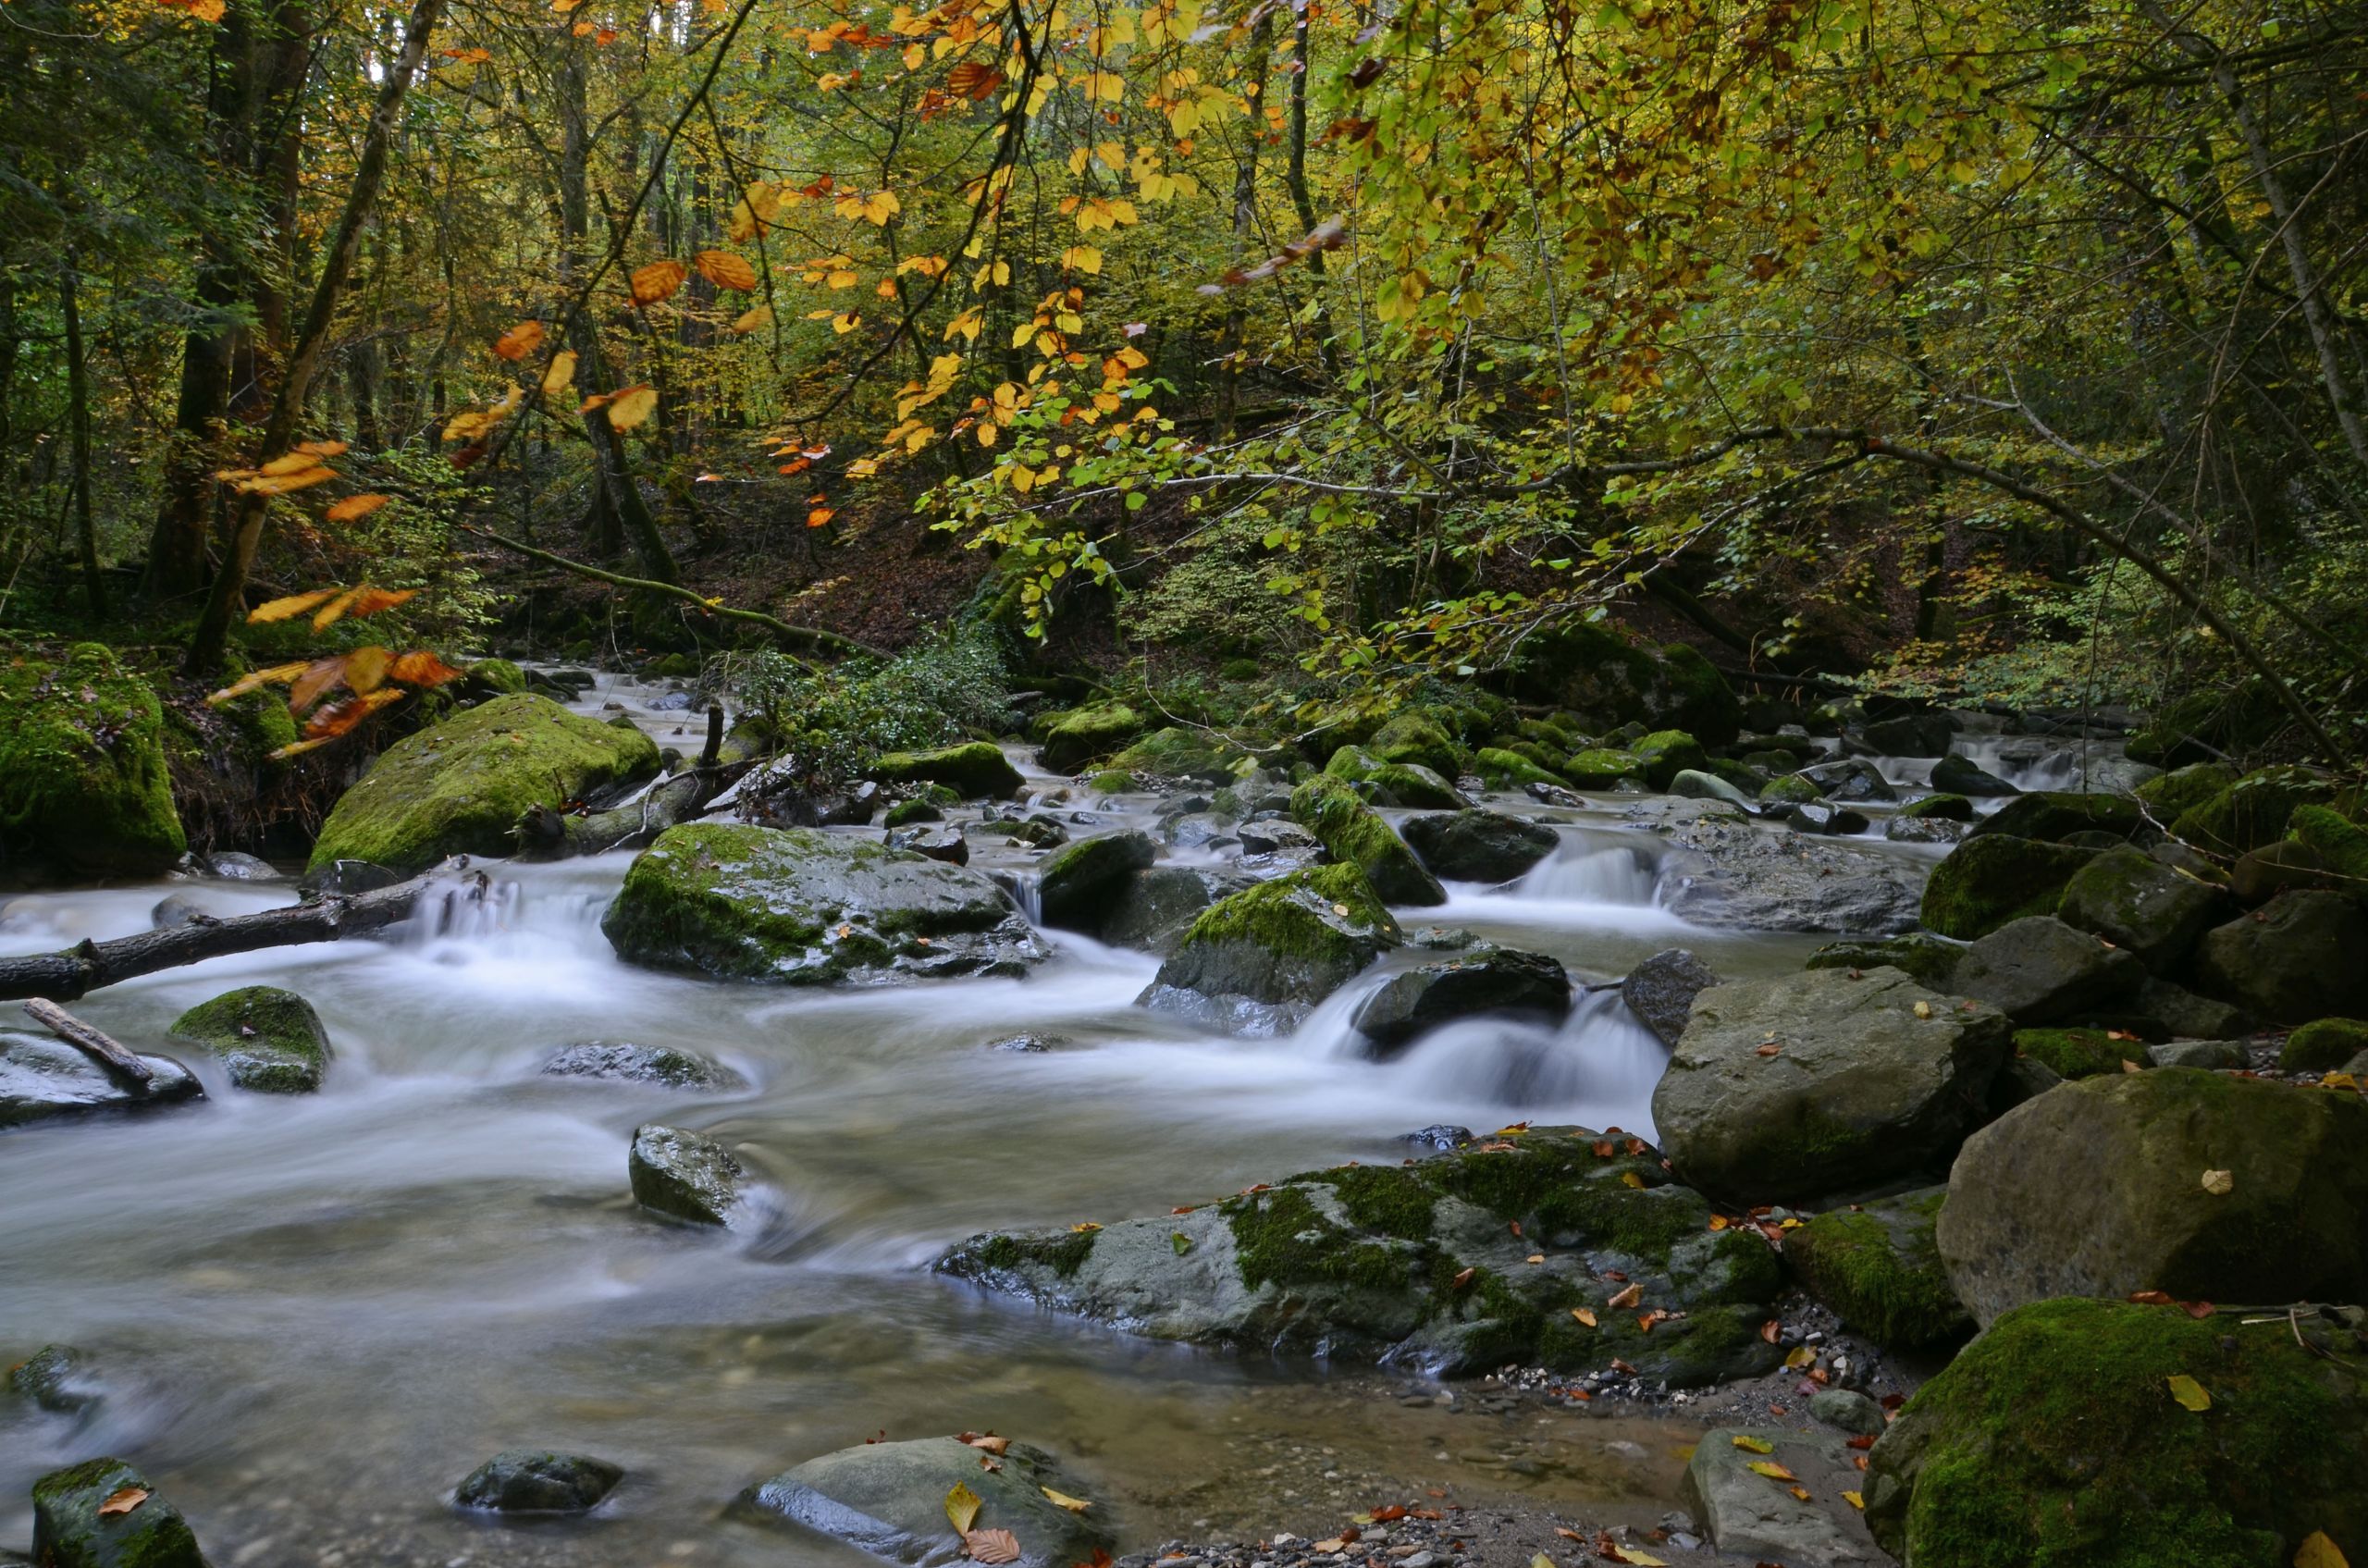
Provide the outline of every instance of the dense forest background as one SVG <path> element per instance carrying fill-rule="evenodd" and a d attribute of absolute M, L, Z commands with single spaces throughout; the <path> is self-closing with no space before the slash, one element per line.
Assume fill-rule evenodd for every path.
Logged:
<path fill-rule="evenodd" d="M 384 644 L 461 661 L 493 648 L 635 662 L 757 645 L 830 662 L 997 626 L 1023 663 L 1157 695 L 1173 711 L 1253 673 L 1278 723 L 1391 700 L 1417 683 L 1512 684 L 1601 655 L 1596 621 L 1694 644 L 1768 694 L 2161 710 L 2208 749 L 2343 763 L 2361 748 L 2368 626 L 2367 13 L 2341 4 L 1877 5 L 1866 0 L 1367 3 L 858 5 L 841 0 L 417 0 L 409 10 L 318 0 L 10 0 L 0 32 L 0 619 L 29 643 L 100 636 L 201 691 L 243 671 Z M 316 739 L 378 706 L 337 702 Z"/>

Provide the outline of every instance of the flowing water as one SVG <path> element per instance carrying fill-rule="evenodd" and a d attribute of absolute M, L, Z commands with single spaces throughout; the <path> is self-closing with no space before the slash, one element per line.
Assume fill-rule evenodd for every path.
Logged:
<path fill-rule="evenodd" d="M 301 1099 L 240 1094 L 191 1051 L 211 1097 L 196 1105 L 0 1135 L 0 1365 L 59 1341 L 97 1357 L 106 1398 L 80 1419 L 0 1401 L 0 1546 L 30 1537 L 29 1483 L 56 1465 L 105 1451 L 134 1458 L 191 1517 L 217 1565 L 862 1562 L 847 1549 L 722 1516 L 738 1489 L 814 1454 L 865 1439 L 992 1428 L 1054 1447 L 1121 1513 L 1128 1541 L 1328 1523 L 1409 1485 L 1474 1498 L 1519 1495 L 1648 1522 L 1671 1504 L 1679 1464 L 1605 1462 L 1604 1440 L 1632 1436 L 1657 1453 L 1691 1438 L 1683 1423 L 1523 1416 L 1523 1463 L 1508 1469 L 1501 1422 L 1404 1400 L 1407 1377 L 1151 1343 L 980 1293 L 928 1273 L 929 1257 L 978 1229 L 1153 1214 L 1314 1166 L 1401 1155 L 1399 1135 L 1433 1123 L 1574 1122 L 1650 1133 L 1649 1095 L 1665 1055 L 1610 993 L 1585 996 L 1567 1025 L 1460 1024 L 1385 1066 L 1362 1059 L 1345 1023 L 1368 977 L 1281 1041 L 1207 1037 L 1130 1006 L 1155 962 L 1061 934 L 1055 958 L 1033 975 L 821 993 L 713 983 L 621 965 L 597 928 L 629 856 L 500 869 L 501 897 L 440 930 L 215 960 L 101 991 L 75 1010 L 136 1047 L 159 1050 L 178 1012 L 239 983 L 287 985 L 319 1008 L 338 1051 L 325 1091 Z M 1654 907 L 1652 865 L 1632 832 L 1574 824 L 1560 855 L 1506 891 L 1460 885 L 1446 908 L 1403 913 L 1553 954 L 1597 983 L 1662 946 L 1692 945 L 1726 975 L 1792 967 L 1815 940 L 1690 932 Z M 727 1140 L 779 1198 L 768 1227 L 734 1239 L 657 1223 L 631 1204 L 624 1165 L 632 1129 L 658 1118 Z M 524 1528 L 485 1526 L 448 1509 L 452 1483 L 491 1451 L 515 1446 L 574 1448 L 627 1466 L 626 1487 L 593 1519 Z M 24 953 L 142 930 L 167 890 L 225 915 L 290 900 L 290 888 L 206 883 L 23 895 L 7 903 L 0 949 Z M 710 1054 L 748 1077 L 749 1092 L 696 1094 L 536 1075 L 555 1047 L 589 1038 L 670 1043 Z M 986 1048 L 1024 1029 L 1061 1038 L 1040 1055 Z M 1100 813 L 1108 826 L 1143 819 L 1149 800 Z"/>

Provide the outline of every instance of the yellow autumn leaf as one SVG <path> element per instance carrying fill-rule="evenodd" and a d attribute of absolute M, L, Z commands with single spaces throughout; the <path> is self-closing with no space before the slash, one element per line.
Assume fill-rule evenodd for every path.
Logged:
<path fill-rule="evenodd" d="M 1093 1505 L 1090 1501 L 1067 1495 L 1048 1487 L 1040 1487 L 1040 1491 L 1056 1506 L 1072 1512 L 1082 1513 Z"/>
<path fill-rule="evenodd" d="M 555 398 L 564 394 L 574 381 L 577 360 L 576 352 L 570 350 L 563 350 L 554 355 L 540 383 L 543 396 Z"/>
<path fill-rule="evenodd" d="M 1572 1308 L 1572 1316 L 1585 1327 L 1594 1327 L 1597 1326 L 1597 1315 L 1587 1307 Z"/>
<path fill-rule="evenodd" d="M 2213 1402 L 2210 1395 L 2192 1377 L 2183 1374 L 2170 1376 L 2166 1380 L 2169 1392 L 2176 1402 L 2190 1412 L 2201 1413 L 2211 1408 Z"/>
<path fill-rule="evenodd" d="M 637 385 L 614 394 L 606 410 L 609 425 L 615 431 L 628 431 L 646 422 L 656 410 L 659 396 L 654 389 L 646 385 Z"/>
<path fill-rule="evenodd" d="M 1733 1448 L 1763 1455 L 1772 1454 L 1772 1444 L 1765 1439 L 1749 1436 L 1738 1435 L 1732 1439 Z"/>
<path fill-rule="evenodd" d="M 758 331 L 771 325 L 775 315 L 771 305 L 758 305 L 745 313 L 734 321 L 730 329 L 735 333 L 744 335 Z"/>
<path fill-rule="evenodd" d="M 330 506 L 325 513 L 326 520 L 332 523 L 351 522 L 368 515 L 388 504 L 391 498 L 383 494 L 366 493 L 348 497 Z"/>
<path fill-rule="evenodd" d="M 1795 1482 L 1798 1478 L 1782 1464 L 1770 1461 L 1757 1461 L 1749 1463 L 1747 1467 L 1751 1472 L 1768 1478 L 1788 1483 Z"/>
<path fill-rule="evenodd" d="M 1846 1502 L 1856 1510 L 1863 1511 L 1865 1505 L 1862 1492 L 1855 1490 L 1844 1490 L 1841 1494 Z"/>
<path fill-rule="evenodd" d="M 944 1511 L 957 1534 L 966 1534 L 971 1529 L 981 1505 L 981 1500 L 965 1484 L 957 1482 L 947 1493 L 944 1501 Z"/>
<path fill-rule="evenodd" d="M 1103 253 L 1099 249 L 1090 246 L 1078 245 L 1066 248 L 1060 254 L 1059 261 L 1063 269 L 1098 275 L 1102 270 Z"/>
<path fill-rule="evenodd" d="M 2204 1191 L 2216 1196 L 2228 1194 L 2233 1190 L 2233 1177 L 2230 1171 L 2224 1169 L 2207 1169 L 2202 1174 L 2201 1184 Z"/>

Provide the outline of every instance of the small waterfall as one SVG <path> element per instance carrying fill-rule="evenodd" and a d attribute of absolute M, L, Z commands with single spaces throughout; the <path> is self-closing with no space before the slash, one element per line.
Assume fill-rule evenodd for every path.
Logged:
<path fill-rule="evenodd" d="M 1646 856 L 1625 845 L 1606 848 L 1586 848 L 1584 841 L 1575 854 L 1569 848 L 1534 867 L 1514 884 L 1511 892 L 1516 897 L 1567 903 L 1650 907 L 1654 902 L 1657 875 Z"/>
<path fill-rule="evenodd" d="M 482 871 L 436 882 L 420 893 L 401 934 L 407 945 L 424 946 L 439 940 L 475 941 L 513 929 L 524 901 L 522 886 L 515 881 L 496 881 Z"/>

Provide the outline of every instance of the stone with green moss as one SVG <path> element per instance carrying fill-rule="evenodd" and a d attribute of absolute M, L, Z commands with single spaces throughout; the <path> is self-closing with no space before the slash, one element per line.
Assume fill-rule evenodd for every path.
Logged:
<path fill-rule="evenodd" d="M 1369 790 L 1375 803 L 1395 807 L 1420 809 L 1452 809 L 1466 804 L 1464 797 L 1448 778 L 1421 764 L 1383 760 L 1363 747 L 1344 746 L 1335 749 L 1324 772 Z"/>
<path fill-rule="evenodd" d="M 944 810 L 936 802 L 926 798 L 917 797 L 897 802 L 890 807 L 882 818 L 884 828 L 893 829 L 918 823 L 938 822 L 944 820 Z"/>
<path fill-rule="evenodd" d="M 2358 1353 L 2350 1327 L 2304 1315 L 2300 1344 L 2282 1310 L 2251 1327 L 2232 1315 L 2194 1321 L 2177 1306 L 2071 1299 L 2044 1301 L 2006 1314 L 1913 1397 L 1870 1451 L 1865 1515 L 1880 1544 L 1905 1562 L 1939 1568 L 2288 1568 L 2307 1537 L 2321 1532 L 2351 1556 L 2368 1555 L 2368 1491 L 2359 1487 L 2357 1459 L 2368 1433 L 2360 1379 L 2343 1365 Z M 2190 1379 L 2211 1401 L 2204 1410 L 2187 1410 L 2172 1395 L 2172 1379 Z"/>
<path fill-rule="evenodd" d="M 1898 809 L 1894 815 L 1911 820 L 1936 819 L 1969 822 L 1975 820 L 1976 813 L 1970 800 L 1962 795 L 1936 794 L 1907 802 Z"/>
<path fill-rule="evenodd" d="M 2167 975 L 2179 970 L 2204 933 L 2235 910 L 2224 888 L 2182 871 L 2133 846 L 2121 846 L 2103 852 L 2075 872 L 2066 885 L 2055 915 L 2068 925 L 2095 934 L 2137 956 L 2154 973 Z"/>
<path fill-rule="evenodd" d="M 465 679 L 469 685 L 491 696 L 504 696 L 524 693 L 527 688 L 527 677 L 521 666 L 509 660 L 489 658 L 471 663 L 465 670 Z M 691 673 L 697 673 L 695 663 Z"/>
<path fill-rule="evenodd" d="M 1046 954 L 1000 888 L 982 873 L 878 844 L 815 830 L 695 822 L 669 829 L 634 860 L 601 927 L 621 957 L 632 963 L 727 979 L 804 985 L 899 976 L 924 978 L 1021 973 Z"/>
<path fill-rule="evenodd" d="M 1356 866 L 1386 904 L 1428 906 L 1446 902 L 1445 891 L 1400 836 L 1345 781 L 1329 773 L 1314 776 L 1292 791 L 1291 816 L 1316 835 L 1333 859 Z"/>
<path fill-rule="evenodd" d="M 1184 778 L 1213 784 L 1228 784 L 1236 775 L 1236 767 L 1248 759 L 1240 747 L 1227 737 L 1201 730 L 1170 725 L 1144 736 L 1110 759 L 1109 769 L 1156 778 Z"/>
<path fill-rule="evenodd" d="M 1141 713 L 1130 705 L 1114 698 L 1074 709 L 1040 715 L 1033 729 L 1040 745 L 1040 761 L 1048 771 L 1072 774 L 1096 759 L 1117 753 L 1144 730 L 1145 722 Z"/>
<path fill-rule="evenodd" d="M 615 728 L 573 712 L 543 696 L 523 694 L 497 698 L 399 741 L 336 803 L 317 839 L 309 867 L 317 873 L 340 859 L 363 860 L 402 872 L 421 870 L 455 853 L 498 858 L 515 851 L 514 827 L 529 808 L 585 797 L 655 771 L 660 761 L 656 744 L 637 730 Z"/>
<path fill-rule="evenodd" d="M 0 847 L 15 858 L 61 872 L 88 876 L 140 876 L 166 870 L 188 847 L 174 807 L 167 764 L 163 709 L 148 683 L 123 669 L 108 648 L 88 643 L 73 646 L 56 662 L 20 657 L 0 665 Z"/>
<path fill-rule="evenodd" d="M 1240 1035 L 1275 1034 L 1295 1027 L 1315 1005 L 1403 939 L 1396 922 L 1356 865 L 1342 863 L 1296 871 L 1219 899 L 1201 912 L 1138 1002 L 1156 1011 L 1173 1012 Z"/>
<path fill-rule="evenodd" d="M 1092 835 L 1062 846 L 1041 862 L 1038 872 L 1038 915 L 1045 925 L 1099 934 L 1119 903 L 1119 895 L 1137 872 L 1153 865 L 1159 847 L 1150 834 L 1140 831 L 1124 831 Z"/>
<path fill-rule="evenodd" d="M 1560 769 L 1566 752 L 1514 736 L 1499 735 L 1491 739 L 1488 744 L 1492 748 L 1511 752 L 1546 770 L 1559 778 Z"/>
<path fill-rule="evenodd" d="M 253 1092 L 280 1093 L 312 1093 L 320 1088 L 332 1055 L 330 1042 L 316 1012 L 301 994 L 260 984 L 235 990 L 185 1011 L 171 1025 L 172 1034 L 204 1045 L 224 1064 L 235 1087 Z"/>
<path fill-rule="evenodd" d="M 2239 855 L 2285 837 L 2297 807 L 2325 804 L 2335 797 L 2335 785 L 2325 776 L 2300 766 L 2283 765 L 2248 774 L 2171 821 L 2170 832 L 2183 842 L 2216 854 Z"/>
<path fill-rule="evenodd" d="M 2010 835 L 1974 835 L 1962 842 L 1930 871 L 1922 895 L 1920 916 L 1925 926 L 1942 935 L 1970 942 L 2022 918 L 2054 913 L 2074 874 L 2100 853 L 2095 849 Z"/>
<path fill-rule="evenodd" d="M 1483 747 L 1474 754 L 1474 770 L 1482 781 L 1492 788 L 1520 787 L 1532 783 L 1559 786 L 1564 782 L 1561 777 L 1518 753 L 1496 747 Z"/>
<path fill-rule="evenodd" d="M 1625 749 L 1597 747 L 1584 748 L 1567 758 L 1562 772 L 1563 777 L 1572 784 L 1583 789 L 1611 789 L 1629 779 L 1642 779 L 1644 764 L 1634 753 Z"/>
<path fill-rule="evenodd" d="M 1685 771 L 1707 771 L 1709 760 L 1707 749 L 1694 735 L 1675 729 L 1652 732 L 1633 743 L 1629 749 L 1642 766 L 1646 783 L 1656 789 L 1667 789 L 1677 773 Z"/>
<path fill-rule="evenodd" d="M 2113 794 L 2039 791 L 2017 796 L 1993 814 L 1977 821 L 1971 836 L 2006 836 L 2054 842 L 2066 841 L 2077 834 L 2104 833 L 2124 840 L 2146 828 L 2144 812 L 2133 798 Z"/>
<path fill-rule="evenodd" d="M 1803 965 L 1807 969 L 1870 969 L 1886 966 L 1901 969 L 1930 989 L 1948 993 L 1966 948 L 1919 932 L 1882 939 L 1851 939 L 1826 945 L 1816 950 Z"/>
<path fill-rule="evenodd" d="M 1761 800 L 1782 804 L 1816 804 L 1825 797 L 1815 783 L 1795 773 L 1777 778 L 1763 785 L 1759 792 Z"/>
<path fill-rule="evenodd" d="M 2331 1072 L 2344 1068 L 2362 1051 L 2368 1051 L 2368 1021 L 2345 1018 L 2328 1018 L 2313 1021 L 2293 1031 L 2280 1050 L 2279 1067 L 2290 1072 Z"/>
<path fill-rule="evenodd" d="M 2328 807 L 2302 804 L 2293 809 L 2288 821 L 2289 838 L 2312 853 L 2334 877 L 2341 879 L 2339 886 L 2356 899 L 2368 899 L 2368 830 Z"/>
<path fill-rule="evenodd" d="M 1969 1335 L 1973 1322 L 1951 1289 L 1933 1239 L 1934 1222 L 1947 1193 L 1944 1187 L 1930 1187 L 1851 1208 L 1834 1209 L 1816 1216 L 1784 1236 L 1784 1262 L 1813 1296 L 1838 1314 L 1846 1327 L 1889 1347 L 1918 1347 Z"/>
<path fill-rule="evenodd" d="M 1647 1377 L 1691 1387 L 1768 1369 L 1779 1353 L 1757 1331 L 1781 1282 L 1773 1256 L 1755 1233 L 1711 1228 L 1708 1203 L 1671 1180 L 1650 1146 L 1622 1134 L 1560 1127 L 1513 1133 L 1411 1166 L 1347 1166 L 1305 1173 L 1186 1212 L 1113 1223 L 1095 1232 L 989 1233 L 940 1258 L 939 1271 L 1160 1338 L 1248 1349 L 1314 1352 L 1343 1362 L 1386 1359 L 1443 1374 L 1470 1373 L 1515 1361 L 1577 1372 L 1623 1360 Z M 1634 1285 L 1636 1305 L 1613 1309 L 1609 1298 Z M 1676 1315 L 1640 1325 L 1655 1310 Z"/>
<path fill-rule="evenodd" d="M 1384 761 L 1417 764 L 1450 779 L 1462 772 L 1465 755 L 1448 729 L 1424 711 L 1406 711 L 1394 716 L 1376 732 L 1367 743 L 1368 749 Z"/>
<path fill-rule="evenodd" d="M 121 1459 L 97 1458 L 43 1475 L 33 1482 L 33 1561 L 46 1568 L 206 1568 L 206 1562 L 185 1518 L 140 1470 Z M 136 1507 L 107 1509 L 109 1500 L 133 1489 L 143 1495 Z"/>
<path fill-rule="evenodd" d="M 2134 1062 L 2142 1068 L 2149 1064 L 2144 1043 L 2135 1039 L 2116 1040 L 2108 1030 L 2084 1028 L 2046 1028 L 2017 1030 L 2013 1040 L 2016 1055 L 2042 1063 L 2063 1080 L 2078 1080 L 2126 1071 L 2124 1062 Z"/>
<path fill-rule="evenodd" d="M 1024 778 L 998 747 L 988 741 L 975 741 L 934 750 L 882 754 L 867 772 L 869 776 L 886 785 L 931 783 L 945 785 L 965 799 L 1001 798 L 1015 794 L 1024 783 Z"/>
<path fill-rule="evenodd" d="M 2237 770 L 2223 761 L 2194 762 L 2157 776 L 2139 785 L 2132 793 L 2158 822 L 2167 825 L 2190 809 L 2204 803 L 2238 781 L 2240 776 Z"/>

